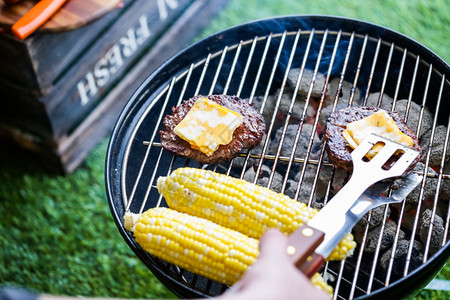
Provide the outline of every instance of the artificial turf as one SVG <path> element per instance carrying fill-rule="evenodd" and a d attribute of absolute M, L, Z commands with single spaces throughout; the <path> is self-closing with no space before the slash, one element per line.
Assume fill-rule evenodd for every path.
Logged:
<path fill-rule="evenodd" d="M 14 285 L 28 288 L 36 292 L 60 295 L 138 298 L 174 298 L 172 294 L 156 280 L 150 272 L 135 256 L 120 236 L 112 218 L 106 199 L 103 173 L 107 139 L 92 151 L 83 165 L 72 174 L 64 177 L 47 173 L 33 160 L 26 153 L 1 147 L 0 174 L 0 244 L 2 248 L 0 255 L 0 285 Z M 272 16 L 298 14 L 320 14 L 337 15 L 364 20 L 391 28 L 411 37 L 433 50 L 445 60 L 450 61 L 450 46 L 447 34 L 450 23 L 449 14 L 449 0 L 386 0 L 382 1 L 334 0 L 311 1 L 289 0 L 270 1 L 266 0 L 231 0 L 227 6 L 204 32 L 202 37 L 223 29 L 249 21 Z M 450 296 L 448 292 L 424 290 L 417 295 L 416 299 L 444 299 Z M 446 265 L 436 278 L 450 280 L 450 267 Z"/>
<path fill-rule="evenodd" d="M 14 152 L 5 153 L 14 157 L 2 162 L 6 165 L 0 172 L 1 189 L 0 196 L 0 241 L 2 248 L 0 263 L 0 284 L 9 284 L 28 288 L 36 292 L 58 295 L 139 298 L 175 298 L 172 294 L 158 282 L 151 273 L 136 257 L 128 247 L 119 234 L 112 218 L 106 199 L 103 176 L 106 142 L 102 142 L 89 156 L 85 164 L 71 175 L 64 177 L 44 173 L 38 168 L 30 164 L 33 160 L 14 156 Z"/>

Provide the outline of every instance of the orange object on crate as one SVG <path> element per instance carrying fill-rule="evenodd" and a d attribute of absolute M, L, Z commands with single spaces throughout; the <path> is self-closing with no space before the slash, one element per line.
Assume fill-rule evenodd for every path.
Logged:
<path fill-rule="evenodd" d="M 21 39 L 24 39 L 36 30 L 52 16 L 56 13 L 67 0 L 41 0 L 29 11 L 12 26 L 12 31 L 15 35 Z"/>
<path fill-rule="evenodd" d="M 84 0 L 68 1 L 66 0 L 53 15 L 50 15 L 48 19 L 39 26 L 37 28 L 39 32 L 60 32 L 72 30 L 80 28 L 87 24 L 99 19 L 119 6 L 124 1 L 120 0 Z M 51 1 L 43 0 L 39 2 L 35 0 L 19 0 L 12 3 L 13 0 L 0 0 L 0 26 L 4 28 L 10 28 L 23 17 L 30 14 L 37 7 L 38 8 L 46 2 L 61 2 L 61 0 L 55 0 Z"/>

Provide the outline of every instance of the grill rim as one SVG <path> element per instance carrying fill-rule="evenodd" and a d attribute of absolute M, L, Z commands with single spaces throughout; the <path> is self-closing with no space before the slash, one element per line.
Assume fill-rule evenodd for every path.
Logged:
<path fill-rule="evenodd" d="M 185 71 L 173 62 L 184 60 L 191 63 L 199 59 L 194 55 L 197 48 L 207 44 L 209 53 L 222 50 L 224 45 L 228 44 L 224 37 L 232 36 L 234 41 L 253 39 L 255 35 L 251 29 L 255 26 L 259 27 L 257 36 L 264 36 L 276 32 L 273 25 L 288 24 L 293 28 L 283 27 L 283 31 L 289 31 L 298 30 L 298 23 L 308 23 L 310 28 L 323 28 L 359 32 L 363 29 L 365 34 L 381 38 L 385 40 L 395 40 L 396 45 L 408 45 L 408 51 L 421 56 L 422 61 L 425 56 L 428 62 L 433 62 L 433 69 L 442 74 L 450 74 L 450 65 L 431 50 L 413 39 L 391 29 L 375 24 L 355 19 L 321 15 L 291 15 L 258 20 L 235 26 L 216 33 L 197 42 L 181 51 L 163 64 L 144 80 L 128 101 L 117 120 L 111 135 L 107 150 L 105 166 L 105 179 L 108 202 L 115 222 L 122 236 L 136 255 L 146 264 L 159 280 L 175 294 L 182 297 L 205 297 L 209 296 L 175 279 L 167 274 L 154 262 L 152 257 L 141 249 L 130 233 L 125 230 L 119 210 L 115 203 L 118 202 L 123 205 L 122 197 L 117 198 L 117 194 L 122 194 L 120 182 L 122 174 L 121 170 L 123 158 L 127 143 L 123 143 L 129 136 L 140 117 L 146 106 L 151 104 L 156 99 L 149 99 L 148 94 L 156 94 L 167 86 L 173 78 Z M 412 293 L 418 289 L 417 283 L 419 278 L 427 277 L 426 283 L 441 269 L 450 255 L 450 243 L 448 243 L 437 252 L 424 264 L 412 271 L 407 276 L 390 283 L 389 286 L 378 289 L 369 294 L 357 297 L 357 299 L 368 299 L 380 297 L 387 293 L 391 296 L 396 295 L 405 296 L 405 291 Z M 203 52 L 199 57 L 205 57 Z M 262 31 L 261 26 L 266 27 Z"/>

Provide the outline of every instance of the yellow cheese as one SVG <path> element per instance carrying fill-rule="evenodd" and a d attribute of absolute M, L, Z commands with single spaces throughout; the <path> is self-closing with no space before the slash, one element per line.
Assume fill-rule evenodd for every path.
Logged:
<path fill-rule="evenodd" d="M 234 130 L 242 124 L 244 118 L 239 114 L 227 108 L 205 98 L 199 98 L 182 121 L 175 127 L 174 132 L 181 138 L 189 142 L 192 148 L 199 150 L 209 156 L 215 152 L 219 146 L 228 144 L 232 139 Z"/>
<path fill-rule="evenodd" d="M 402 133 L 392 118 L 388 114 L 385 110 L 380 110 L 365 118 L 348 124 L 343 132 L 343 136 L 353 149 L 363 142 L 366 137 L 373 133 L 386 138 L 390 140 L 401 144 L 405 146 L 412 146 L 413 142 L 412 138 Z M 381 144 L 376 144 L 366 155 L 366 157 L 371 158 L 384 146 Z"/>

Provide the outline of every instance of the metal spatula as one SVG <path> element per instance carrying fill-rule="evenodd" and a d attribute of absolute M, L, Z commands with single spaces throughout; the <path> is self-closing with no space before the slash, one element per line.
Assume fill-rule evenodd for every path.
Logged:
<path fill-rule="evenodd" d="M 398 196 L 393 198 L 377 197 L 367 192 L 361 196 L 370 186 L 382 180 L 401 176 L 408 168 L 420 153 L 413 149 L 372 134 L 351 153 L 353 164 L 353 173 L 347 184 L 331 199 L 329 203 L 312 218 L 309 222 L 298 229 L 289 236 L 289 245 L 287 251 L 298 268 L 309 277 L 319 270 L 324 260 L 341 240 L 353 227 L 364 214 L 372 208 L 384 204 L 401 201 L 411 192 L 421 179 L 416 174 L 408 177 L 409 183 L 396 192 Z M 367 152 L 373 148 L 376 143 L 384 144 L 383 148 L 370 160 L 365 158 Z M 390 168 L 384 167 L 393 155 L 399 157 Z"/>

